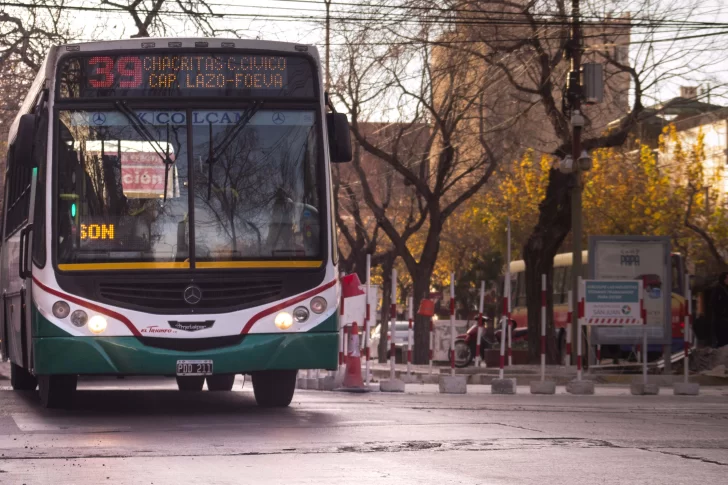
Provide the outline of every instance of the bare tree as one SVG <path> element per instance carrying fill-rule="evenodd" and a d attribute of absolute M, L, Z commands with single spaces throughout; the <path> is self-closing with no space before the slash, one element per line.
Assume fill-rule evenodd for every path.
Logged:
<path fill-rule="evenodd" d="M 373 188 L 379 182 L 356 158 L 353 162 L 364 200 L 412 277 L 415 308 L 430 291 L 430 281 L 440 249 L 440 241 L 446 222 L 459 207 L 486 184 L 502 156 L 502 144 L 493 143 L 497 136 L 501 142 L 509 122 L 488 128 L 485 121 L 490 109 L 486 95 L 489 85 L 477 68 L 478 60 L 467 54 L 433 47 L 432 39 L 448 34 L 436 28 L 425 17 L 413 11 L 407 24 L 389 22 L 382 25 L 381 18 L 389 12 L 380 1 L 370 6 L 370 22 L 360 20 L 339 30 L 343 47 L 334 89 L 338 98 L 350 113 L 354 138 L 361 147 L 384 162 L 393 181 L 395 198 L 390 201 L 381 198 Z M 418 320 L 415 327 L 415 361 L 427 361 L 428 335 L 425 320 Z M 377 139 L 367 132 L 366 125 L 374 119 L 386 124 L 386 137 Z M 413 245 L 416 233 L 421 244 Z"/>
<path fill-rule="evenodd" d="M 557 160 L 570 153 L 571 141 L 570 113 L 565 103 L 570 43 L 570 2 L 562 0 L 545 0 L 525 2 L 506 0 L 475 1 L 415 2 L 411 5 L 426 5 L 457 20 L 453 39 L 444 39 L 438 44 L 452 53 L 466 53 L 501 73 L 500 82 L 508 86 L 499 109 L 503 116 L 520 116 L 522 131 L 519 141 L 524 149 L 531 148 L 554 155 Z M 605 69 L 606 93 L 604 104 L 585 109 L 586 124 L 582 146 L 585 150 L 622 145 L 635 126 L 645 115 L 644 104 L 671 80 L 694 78 L 695 73 L 711 73 L 709 67 L 721 55 L 714 32 L 707 34 L 705 27 L 685 20 L 698 13 L 703 2 L 647 2 L 630 0 L 591 4 L 582 8 L 584 44 L 580 47 L 586 61 L 602 63 Z M 525 262 L 530 355 L 532 360 L 538 360 L 539 338 L 540 274 L 547 274 L 550 288 L 554 257 L 571 230 L 571 191 L 576 185 L 573 175 L 564 175 L 553 167 L 549 174 L 546 195 L 540 205 L 538 221 L 523 248 Z M 556 351 L 553 324 L 549 321 L 547 333 L 551 359 L 555 358 Z M 552 308 L 551 291 L 547 291 L 548 307 Z"/>

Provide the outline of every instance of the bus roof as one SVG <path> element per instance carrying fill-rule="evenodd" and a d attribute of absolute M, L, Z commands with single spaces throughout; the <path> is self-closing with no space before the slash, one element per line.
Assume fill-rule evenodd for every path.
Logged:
<path fill-rule="evenodd" d="M 67 44 L 58 46 L 59 55 L 68 52 L 85 52 L 134 49 L 142 49 L 150 51 L 169 49 L 229 48 L 257 50 L 286 51 L 293 53 L 298 52 L 305 52 L 313 56 L 318 63 L 319 58 L 317 49 L 314 45 L 299 44 L 286 42 L 250 39 L 222 38 L 201 38 L 140 38 L 116 40 L 109 40 Z"/>
<path fill-rule="evenodd" d="M 564 253 L 554 256 L 554 267 L 566 267 L 572 265 L 572 253 Z M 518 260 L 510 263 L 510 270 L 511 274 L 525 271 L 525 260 Z M 582 264 L 588 263 L 588 251 L 584 250 L 582 253 Z"/>
<path fill-rule="evenodd" d="M 21 116 L 30 112 L 42 89 L 47 88 L 53 88 L 52 82 L 58 58 L 67 53 L 76 53 L 121 50 L 143 50 L 151 53 L 159 50 L 180 49 L 198 49 L 202 48 L 213 49 L 240 49 L 260 51 L 305 52 L 311 56 L 319 66 L 321 64 L 316 46 L 285 42 L 249 39 L 236 39 L 206 38 L 199 38 L 141 38 L 99 41 L 58 45 L 50 48 L 8 132 L 8 142 L 12 143 L 15 138 L 19 121 Z"/>

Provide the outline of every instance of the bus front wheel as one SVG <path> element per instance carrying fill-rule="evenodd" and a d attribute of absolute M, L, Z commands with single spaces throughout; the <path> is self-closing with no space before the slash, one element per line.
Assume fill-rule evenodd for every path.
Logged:
<path fill-rule="evenodd" d="M 38 384 L 36 377 L 31 374 L 24 368 L 11 362 L 10 367 L 10 379 L 13 390 L 18 391 L 29 391 L 35 390 Z"/>
<path fill-rule="evenodd" d="M 37 375 L 39 395 L 41 404 L 44 408 L 68 408 L 72 403 L 77 385 L 77 375 Z"/>
<path fill-rule="evenodd" d="M 270 371 L 260 371 L 252 373 L 252 380 L 254 393 L 257 404 L 262 407 L 286 407 L 290 404 L 295 390 L 297 370 L 272 370 Z"/>

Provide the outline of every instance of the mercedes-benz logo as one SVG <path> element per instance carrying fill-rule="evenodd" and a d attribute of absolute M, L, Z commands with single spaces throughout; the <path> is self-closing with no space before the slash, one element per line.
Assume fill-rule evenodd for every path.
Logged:
<path fill-rule="evenodd" d="M 272 121 L 277 125 L 283 124 L 285 121 L 285 116 L 280 112 L 275 112 L 272 117 Z"/>
<path fill-rule="evenodd" d="M 104 113 L 96 112 L 95 114 L 94 112 L 92 119 L 95 125 L 102 125 L 104 124 L 106 120 L 106 116 Z"/>
<path fill-rule="evenodd" d="M 191 285 L 184 289 L 183 296 L 184 300 L 189 304 L 194 305 L 200 302 L 202 298 L 202 292 L 199 286 Z"/>

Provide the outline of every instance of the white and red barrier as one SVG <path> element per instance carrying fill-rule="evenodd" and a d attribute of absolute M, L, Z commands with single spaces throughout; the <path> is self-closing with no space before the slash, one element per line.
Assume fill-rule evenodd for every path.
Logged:
<path fill-rule="evenodd" d="M 366 300 L 364 330 L 364 347 L 365 369 L 365 385 L 368 387 L 370 383 L 371 376 L 370 363 L 370 355 L 371 357 L 370 346 L 371 318 L 371 306 L 370 302 L 371 282 L 371 254 L 367 254 L 366 263 L 366 281 L 365 296 Z"/>
<path fill-rule="evenodd" d="M 455 304 L 454 281 L 455 274 L 451 272 L 450 291 L 450 331 L 451 335 L 450 352 L 450 356 L 451 376 L 455 376 L 455 326 L 454 322 L 455 318 Z"/>
<path fill-rule="evenodd" d="M 568 307 L 567 316 L 566 339 L 566 367 L 569 368 L 573 357 L 572 354 L 572 333 L 573 311 L 573 294 L 572 290 L 568 290 Z"/>
<path fill-rule="evenodd" d="M 479 304 L 478 311 L 479 311 L 478 318 L 477 337 L 476 345 L 475 366 L 480 367 L 481 346 L 481 342 L 484 328 L 483 309 L 484 305 L 485 281 L 481 281 L 480 292 Z"/>
<path fill-rule="evenodd" d="M 433 368 L 434 344 L 434 321 L 433 317 L 430 317 L 429 334 L 429 374 L 432 374 Z"/>
<path fill-rule="evenodd" d="M 543 273 L 541 280 L 541 335 L 540 339 L 541 355 L 541 382 L 545 381 L 546 351 L 546 331 L 547 309 L 547 276 Z"/>
<path fill-rule="evenodd" d="M 408 297 L 408 324 L 407 347 L 407 374 L 410 375 L 412 374 L 412 360 L 413 338 L 413 297 Z"/>
<path fill-rule="evenodd" d="M 395 377 L 396 351 L 396 319 L 397 309 L 396 305 L 397 293 L 397 269 L 392 269 L 392 281 L 390 313 L 390 326 L 389 330 L 390 340 L 390 350 L 388 358 L 390 365 L 390 379 L 394 381 Z"/>

